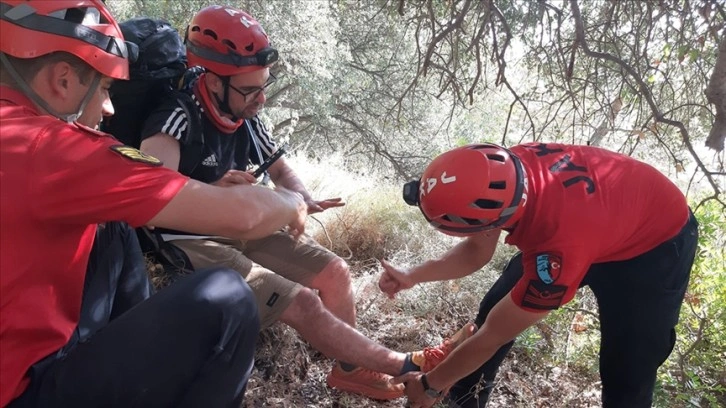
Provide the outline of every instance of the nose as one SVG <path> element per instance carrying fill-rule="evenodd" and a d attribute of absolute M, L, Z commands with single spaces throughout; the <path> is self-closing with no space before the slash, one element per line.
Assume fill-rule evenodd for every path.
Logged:
<path fill-rule="evenodd" d="M 258 94 L 254 100 L 260 104 L 264 104 L 266 101 L 266 93 L 264 89 L 263 88 Z"/>
<path fill-rule="evenodd" d="M 102 114 L 104 117 L 108 117 L 113 116 L 115 112 L 112 101 L 111 102 L 110 96 L 107 96 L 104 101 L 102 105 Z"/>

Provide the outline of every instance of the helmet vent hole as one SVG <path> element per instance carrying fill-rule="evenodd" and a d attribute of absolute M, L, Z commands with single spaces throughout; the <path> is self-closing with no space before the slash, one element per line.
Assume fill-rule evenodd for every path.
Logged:
<path fill-rule="evenodd" d="M 205 29 L 203 32 L 203 34 L 211 37 L 217 40 L 218 38 L 217 34 L 212 30 L 208 29 Z"/>
<path fill-rule="evenodd" d="M 489 187 L 491 189 L 501 190 L 505 190 L 506 188 L 506 181 L 493 181 L 495 182 L 490 182 Z"/>
<path fill-rule="evenodd" d="M 496 161 L 504 163 L 506 160 L 506 159 L 503 155 L 497 154 L 487 154 L 486 157 L 490 160 Z"/>
<path fill-rule="evenodd" d="M 199 26 L 194 26 L 191 29 L 191 31 L 196 32 L 202 31 L 201 30 Z"/>
<path fill-rule="evenodd" d="M 470 225 L 482 225 L 482 221 L 477 219 L 463 217 L 453 216 L 446 214 L 448 215 L 444 215 L 440 218 L 448 222 L 458 223 L 460 224 L 464 223 Z"/>
<path fill-rule="evenodd" d="M 221 41 L 221 42 L 226 45 L 230 48 L 236 50 L 236 45 L 231 41 L 227 39 L 225 39 Z"/>
<path fill-rule="evenodd" d="M 498 209 L 503 207 L 503 202 L 494 200 L 484 199 L 478 199 L 472 204 L 475 206 L 482 209 Z"/>
<path fill-rule="evenodd" d="M 250 44 L 245 47 L 244 47 L 246 51 L 251 52 L 255 51 L 254 50 L 254 43 L 250 43 Z"/>

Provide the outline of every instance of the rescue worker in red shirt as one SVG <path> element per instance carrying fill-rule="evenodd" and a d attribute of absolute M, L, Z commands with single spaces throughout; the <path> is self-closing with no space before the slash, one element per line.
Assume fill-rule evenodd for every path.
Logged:
<path fill-rule="evenodd" d="M 89 332 L 80 327 L 85 278 L 97 225 L 111 221 L 124 221 L 133 226 L 150 225 L 248 239 L 264 237 L 286 226 L 294 234 L 302 234 L 308 207 L 300 193 L 247 185 L 223 188 L 197 182 L 163 167 L 161 161 L 121 144 L 111 137 L 93 130 L 105 115 L 113 114 L 107 90 L 114 79 L 128 79 L 128 58 L 133 52 L 101 0 L 67 0 L 45 1 L 0 0 L 0 373 L 0 407 L 130 407 L 239 407 L 252 366 L 254 348 L 259 326 L 254 296 L 236 271 L 218 268 L 200 271 L 157 294 Z"/>
<path fill-rule="evenodd" d="M 445 234 L 466 238 L 438 258 L 405 270 L 384 262 L 379 286 L 389 297 L 418 283 L 459 278 L 475 272 L 491 260 L 502 231 L 508 232 L 505 242 L 520 249 L 485 296 L 475 321 L 479 329 L 428 373 L 410 372 L 395 380 L 406 384 L 411 408 L 429 407 L 449 388 L 449 407 L 466 408 L 485 407 L 497 370 L 517 335 L 572 299 L 579 287 L 589 286 L 598 301 L 601 334 L 600 361 L 603 407 L 650 407 L 658 367 L 667 359 L 675 344 L 675 329 L 697 247 L 698 225 L 679 189 L 656 169 L 635 159 L 599 148 L 549 143 L 530 143 L 508 149 L 490 144 L 475 144 L 453 149 L 435 158 L 417 181 L 406 183 L 403 196 L 410 205 L 416 205 L 430 224 Z"/>

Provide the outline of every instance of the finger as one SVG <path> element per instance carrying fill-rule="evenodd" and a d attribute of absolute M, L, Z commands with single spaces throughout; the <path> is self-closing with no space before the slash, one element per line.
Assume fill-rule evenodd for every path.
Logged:
<path fill-rule="evenodd" d="M 330 208 L 334 208 L 341 207 L 345 205 L 345 203 L 335 202 L 336 203 L 325 202 L 320 204 L 320 205 L 326 209 Z"/>
<path fill-rule="evenodd" d="M 241 177 L 251 184 L 252 184 L 258 181 L 257 180 L 252 174 L 245 172 L 241 172 L 240 174 L 240 178 Z"/>
<path fill-rule="evenodd" d="M 379 282 L 379 288 L 389 299 L 393 299 L 395 298 L 395 294 L 398 292 L 394 286 L 394 285 L 388 282 L 384 282 L 384 283 Z"/>
<path fill-rule="evenodd" d="M 416 380 L 418 376 L 422 374 L 421 372 L 417 371 L 411 371 L 401 375 L 393 378 L 389 381 L 393 384 L 400 384 L 405 383 L 409 381 Z"/>
<path fill-rule="evenodd" d="M 251 184 L 251 183 L 246 177 L 236 174 L 235 175 L 231 175 L 227 181 L 233 184 L 238 185 L 244 185 Z M 255 181 L 254 179 L 253 182 Z"/>

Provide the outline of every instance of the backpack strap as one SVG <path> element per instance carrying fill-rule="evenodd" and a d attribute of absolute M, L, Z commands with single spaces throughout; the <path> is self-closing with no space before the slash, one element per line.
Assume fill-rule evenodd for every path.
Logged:
<path fill-rule="evenodd" d="M 194 271 L 194 267 L 185 252 L 171 243 L 164 240 L 161 234 L 158 230 L 146 227 L 138 227 L 136 231 L 143 253 L 148 256 L 152 257 L 154 262 L 161 265 L 165 274 L 169 276 L 172 282 Z"/>
<path fill-rule="evenodd" d="M 187 130 L 186 134 L 187 140 L 184 140 L 185 148 L 193 159 L 181 161 L 179 171 L 183 174 L 190 175 L 203 159 L 204 138 L 201 113 L 190 94 L 182 91 L 174 91 L 174 96 L 187 118 Z"/>

